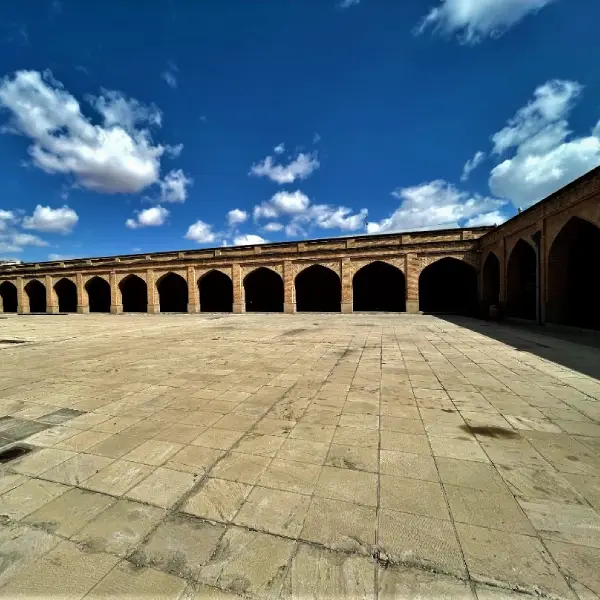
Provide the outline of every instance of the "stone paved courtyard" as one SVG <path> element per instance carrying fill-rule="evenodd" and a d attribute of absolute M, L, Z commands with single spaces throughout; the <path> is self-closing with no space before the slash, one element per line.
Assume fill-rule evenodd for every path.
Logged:
<path fill-rule="evenodd" d="M 16 316 L 0 319 L 0 446 L 33 448 L 20 458 L 0 464 L 0 597 L 5 598 L 410 598 L 527 598 L 520 593 L 586 600 L 600 596 L 600 350 L 503 325 L 406 315 L 304 315 L 125 315 Z"/>

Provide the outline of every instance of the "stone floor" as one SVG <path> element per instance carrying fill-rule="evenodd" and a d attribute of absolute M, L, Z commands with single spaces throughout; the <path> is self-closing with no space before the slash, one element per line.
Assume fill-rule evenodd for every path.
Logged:
<path fill-rule="evenodd" d="M 600 597 L 600 380 L 600 350 L 509 326 L 422 316 L 362 315 L 245 315 L 13 316 L 0 319 L 0 446 L 32 448 L 30 453 L 0 464 L 0 598 L 382 598 L 431 598 L 497 600 L 537 595 L 585 600 Z"/>

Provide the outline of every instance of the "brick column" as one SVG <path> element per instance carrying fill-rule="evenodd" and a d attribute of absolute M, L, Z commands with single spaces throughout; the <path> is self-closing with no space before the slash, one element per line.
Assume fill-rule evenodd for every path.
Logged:
<path fill-rule="evenodd" d="M 45 276 L 46 298 L 46 312 L 50 314 L 58 314 L 59 310 L 57 298 L 55 292 L 53 288 L 53 280 L 51 276 Z"/>
<path fill-rule="evenodd" d="M 27 294 L 25 293 L 24 286 L 23 278 L 18 276 L 16 281 L 17 293 L 17 300 L 18 306 L 17 310 L 18 314 L 28 314 L 30 311 L 29 306 L 29 302 Z"/>
<path fill-rule="evenodd" d="M 232 264 L 233 298 L 233 313 L 245 313 L 245 298 L 243 286 L 241 266 L 238 264 Z"/>
<path fill-rule="evenodd" d="M 406 291 L 406 312 L 415 314 L 419 312 L 419 257 L 415 254 L 407 254 L 405 257 L 405 269 Z"/>
<path fill-rule="evenodd" d="M 123 311 L 122 298 L 120 289 L 117 282 L 117 276 L 115 272 L 110 272 L 109 276 L 109 280 L 111 292 L 111 305 L 110 312 L 113 314 L 121 314 Z"/>
<path fill-rule="evenodd" d="M 502 318 L 505 314 L 506 308 L 506 298 L 507 286 L 506 284 L 507 276 L 506 238 L 502 238 L 501 244 L 501 248 L 499 253 L 500 269 L 499 296 L 499 314 Z"/>
<path fill-rule="evenodd" d="M 197 283 L 196 278 L 196 272 L 194 266 L 188 266 L 187 271 L 188 297 L 187 313 L 196 313 L 200 312 L 199 297 L 199 292 Z"/>
<path fill-rule="evenodd" d="M 283 273 L 284 295 L 284 313 L 291 314 L 296 312 L 295 290 L 294 271 L 294 267 L 292 262 L 288 260 L 283 262 Z"/>
<path fill-rule="evenodd" d="M 341 261 L 341 281 L 342 293 L 341 312 L 346 314 L 353 313 L 353 300 L 352 277 L 352 266 L 349 258 L 343 258 Z"/>
<path fill-rule="evenodd" d="M 76 273 L 77 299 L 77 312 L 81 314 L 85 314 L 89 313 L 89 300 L 87 292 L 84 286 L 83 279 L 83 275 L 80 273 Z"/>
<path fill-rule="evenodd" d="M 147 312 L 151 314 L 155 314 L 160 312 L 160 307 L 156 285 L 155 278 L 155 272 L 151 269 L 146 270 L 147 298 Z"/>
<path fill-rule="evenodd" d="M 546 313 L 548 293 L 548 266 L 547 259 L 549 250 L 547 247 L 547 240 L 546 219 L 544 218 L 540 225 L 541 236 L 540 247 L 540 254 L 541 252 L 540 262 L 540 323 L 545 324 L 546 322 Z"/>

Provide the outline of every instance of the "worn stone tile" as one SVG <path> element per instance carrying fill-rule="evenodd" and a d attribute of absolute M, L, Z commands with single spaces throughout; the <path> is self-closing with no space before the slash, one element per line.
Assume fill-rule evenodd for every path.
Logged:
<path fill-rule="evenodd" d="M 278 595 L 285 577 L 285 568 L 292 555 L 295 545 L 293 541 L 258 532 L 250 531 L 231 526 L 220 541 L 211 559 L 200 571 L 201 580 L 210 585 L 242 595 L 265 597 Z"/>
<path fill-rule="evenodd" d="M 376 474 L 346 469 L 341 469 L 327 466 L 322 468 L 320 476 L 314 493 L 318 496 L 347 501 L 370 506 L 377 506 L 377 476 Z"/>
<path fill-rule="evenodd" d="M 270 457 L 274 457 L 284 442 L 285 438 L 276 436 L 257 434 L 249 434 L 241 438 L 234 451 L 249 454 Z"/>
<path fill-rule="evenodd" d="M 231 452 L 217 463 L 211 470 L 211 476 L 249 484 L 255 484 L 266 469 L 270 462 L 270 458 L 255 455 Z"/>
<path fill-rule="evenodd" d="M 364 471 L 377 472 L 378 468 L 378 453 L 376 448 L 362 448 L 355 446 L 347 446 L 335 444 L 331 444 L 325 464 L 329 466 L 348 469 Z"/>
<path fill-rule="evenodd" d="M 348 551 L 361 554 L 370 555 L 375 544 L 376 514 L 375 508 L 325 498 L 313 497 L 305 518 L 304 527 L 299 537 L 304 540 L 321 544 L 331 549 Z"/>
<path fill-rule="evenodd" d="M 303 544 L 300 544 L 298 549 L 293 558 L 286 578 L 281 596 L 282 600 L 288 600 L 302 598 L 351 598 L 355 600 L 374 600 L 374 568 L 371 560 L 365 557 L 355 556 Z"/>
<path fill-rule="evenodd" d="M 332 442 L 341 445 L 352 445 L 362 447 L 370 447 L 377 448 L 379 444 L 379 432 L 375 430 L 351 428 L 336 427 Z"/>
<path fill-rule="evenodd" d="M 544 593 L 572 599 L 572 595 L 564 579 L 538 538 L 520 534 L 504 532 L 500 536 L 495 530 L 458 523 L 456 526 L 460 542 L 471 578 L 475 581 L 506 586 L 531 593 Z"/>
<path fill-rule="evenodd" d="M 64 422 L 73 420 L 77 417 L 82 416 L 83 412 L 78 410 L 67 408 L 63 408 L 49 413 L 36 419 L 39 420 L 38 421 L 52 425 L 59 425 L 64 423 Z"/>
<path fill-rule="evenodd" d="M 123 460 L 131 461 L 149 465 L 158 466 L 163 464 L 177 452 L 183 448 L 183 444 L 176 444 L 153 439 L 144 442 L 140 445 L 123 456 Z"/>
<path fill-rule="evenodd" d="M 75 456 L 74 452 L 51 448 L 44 448 L 46 449 L 36 450 L 10 463 L 11 469 L 18 473 L 32 476 L 36 476 L 61 463 Z"/>
<path fill-rule="evenodd" d="M 302 462 L 318 465 L 324 464 L 328 452 L 329 446 L 326 444 L 318 442 L 312 442 L 302 439 L 295 439 L 287 438 L 284 442 L 276 456 L 280 459 Z"/>
<path fill-rule="evenodd" d="M 112 497 L 74 488 L 69 490 L 54 500 L 46 504 L 25 518 L 22 522 L 41 527 L 47 531 L 65 537 L 70 537 L 95 518 L 116 500 Z"/>
<path fill-rule="evenodd" d="M 198 446 L 185 446 L 175 454 L 174 454 L 164 466 L 171 469 L 193 473 L 201 476 L 207 473 L 212 467 L 225 453 L 224 451 Z"/>
<path fill-rule="evenodd" d="M 4 471 L 0 471 L 0 495 L 13 489 L 29 480 L 27 476 L 19 474 L 11 473 Z"/>
<path fill-rule="evenodd" d="M 212 586 L 209 586 L 205 584 L 196 584 L 194 588 L 190 588 L 183 600 L 242 600 L 243 597 L 232 592 L 220 590 Z"/>
<path fill-rule="evenodd" d="M 439 483 L 386 475 L 380 475 L 380 504 L 382 508 L 445 519 L 450 519 L 442 487 Z"/>
<path fill-rule="evenodd" d="M 152 598 L 152 600 L 178 600 L 188 583 L 183 579 L 149 568 L 139 568 L 127 561 L 123 561 L 110 571 L 108 575 L 97 584 L 86 597 L 86 600 L 125 598 Z"/>
<path fill-rule="evenodd" d="M 192 474 L 159 467 L 124 495 L 128 498 L 140 502 L 144 502 L 165 508 L 170 508 L 185 494 L 196 484 L 196 476 Z"/>
<path fill-rule="evenodd" d="M 91 430 L 87 430 L 60 441 L 54 447 L 75 452 L 83 452 L 88 451 L 93 447 L 99 444 L 111 436 L 111 434 L 104 432 Z"/>
<path fill-rule="evenodd" d="M 99 443 L 91 447 L 87 451 L 94 454 L 104 456 L 111 458 L 120 458 L 135 448 L 139 446 L 144 442 L 144 438 L 140 437 L 134 437 L 127 434 L 115 434 L 105 439 Z"/>
<path fill-rule="evenodd" d="M 136 548 L 145 536 L 161 521 L 165 514 L 162 509 L 123 499 L 120 499 L 83 528 L 72 536 L 73 540 L 80 542 L 94 552 L 105 552 L 125 556 L 132 550 Z"/>
<path fill-rule="evenodd" d="M 485 462 L 489 462 L 488 458 L 479 444 L 475 439 L 467 438 L 446 437 L 429 435 L 429 438 L 434 456 L 439 457 Z"/>
<path fill-rule="evenodd" d="M 269 418 L 265 418 L 258 422 L 254 430 L 257 434 L 258 433 L 283 437 L 287 437 L 291 430 L 296 425 L 296 421 L 288 421 L 280 419 Z"/>
<path fill-rule="evenodd" d="M 195 491 L 186 501 L 181 508 L 182 511 L 202 518 L 224 522 L 230 522 L 240 508 L 252 489 L 251 485 L 232 481 L 212 478 L 208 478 L 199 489 Z"/>
<path fill-rule="evenodd" d="M 228 450 L 234 446 L 243 435 L 244 432 L 211 427 L 199 435 L 196 439 L 191 442 L 192 444 L 222 450 Z"/>
<path fill-rule="evenodd" d="M 115 434 L 123 431 L 142 420 L 142 416 L 134 417 L 112 417 L 100 423 L 93 426 L 94 430 L 111 434 Z"/>
<path fill-rule="evenodd" d="M 72 427 L 62 426 L 54 426 L 33 435 L 28 438 L 27 443 L 37 446 L 46 447 L 50 447 L 79 433 L 81 431 Z"/>
<path fill-rule="evenodd" d="M 334 426 L 323 425 L 311 423 L 298 423 L 291 431 L 289 435 L 290 438 L 302 439 L 311 442 L 317 442 L 325 444 L 330 444 L 334 434 L 335 430 Z"/>
<path fill-rule="evenodd" d="M 579 494 L 585 498 L 590 505 L 600 512 L 600 477 L 594 477 L 572 474 L 563 474 L 564 478 L 568 481 Z"/>
<path fill-rule="evenodd" d="M 431 449 L 426 435 L 416 435 L 395 431 L 382 430 L 380 433 L 381 437 L 381 448 L 385 450 L 390 450 L 400 452 L 406 452 L 416 454 L 431 455 Z"/>
<path fill-rule="evenodd" d="M 168 442 L 179 444 L 188 444 L 199 437 L 206 428 L 177 423 L 169 426 L 159 431 L 153 439 Z"/>
<path fill-rule="evenodd" d="M 0 516 L 6 516 L 13 520 L 19 520 L 30 514 L 67 491 L 69 487 L 64 485 L 52 482 L 30 479 L 0 496 Z"/>
<path fill-rule="evenodd" d="M 450 521 L 423 516 L 389 510 L 381 509 L 379 513 L 379 527 L 380 545 L 387 555 L 395 562 L 400 562 L 408 566 L 413 566 L 430 570 L 435 570 L 462 577 L 466 574 L 459 545 Z"/>
<path fill-rule="evenodd" d="M 76 429 L 85 430 L 104 422 L 108 420 L 110 416 L 105 414 L 92 412 L 88 412 L 79 415 L 69 421 L 68 426 Z"/>
<path fill-rule="evenodd" d="M 39 475 L 40 478 L 70 485 L 78 485 L 97 473 L 102 469 L 114 462 L 113 460 L 105 457 L 80 453 Z"/>
<path fill-rule="evenodd" d="M 439 481 L 439 478 L 435 462 L 432 456 L 428 455 L 416 454 L 404 452 L 398 452 L 387 450 L 380 450 L 380 470 L 382 474 L 418 479 L 435 482 Z"/>
<path fill-rule="evenodd" d="M 503 492 L 507 490 L 504 482 L 492 464 L 448 458 L 438 457 L 436 461 L 442 483 L 447 484 L 465 487 L 491 492 Z"/>
<path fill-rule="evenodd" d="M 265 487 L 311 495 L 314 491 L 320 474 L 321 468 L 320 466 L 310 464 L 278 459 L 274 459 L 258 481 L 258 485 Z"/>
<path fill-rule="evenodd" d="M 16 441 L 23 440 L 40 432 L 45 430 L 50 427 L 50 425 L 43 423 L 32 421 L 23 421 L 14 419 L 14 425 L 6 429 L 2 432 L 2 436 L 12 441 Z"/>
<path fill-rule="evenodd" d="M 117 460 L 86 480 L 83 484 L 87 489 L 116 496 L 121 496 L 150 474 L 155 468 L 124 460 Z"/>
<path fill-rule="evenodd" d="M 597 566 L 600 565 L 600 549 L 590 547 L 550 540 L 546 540 L 545 545 L 552 556 L 556 561 L 563 572 L 571 582 L 575 581 L 584 586 L 589 590 L 600 596 L 600 571 Z M 580 598 L 586 597 L 579 594 Z"/>

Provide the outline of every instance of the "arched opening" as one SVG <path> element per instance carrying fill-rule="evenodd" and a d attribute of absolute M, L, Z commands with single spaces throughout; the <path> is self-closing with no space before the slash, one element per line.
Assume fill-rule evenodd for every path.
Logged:
<path fill-rule="evenodd" d="M 147 286 L 145 281 L 136 275 L 129 275 L 120 282 L 119 287 L 121 292 L 123 309 L 124 312 L 147 312 L 148 297 L 147 294 Z"/>
<path fill-rule="evenodd" d="M 230 277 L 218 270 L 211 270 L 200 278 L 198 282 L 199 292 L 200 312 L 232 312 L 233 308 L 233 284 Z"/>
<path fill-rule="evenodd" d="M 472 266 L 461 260 L 450 257 L 446 257 L 436 261 L 425 268 L 421 273 L 419 279 L 419 298 L 420 310 L 424 312 L 466 315 L 474 315 L 477 307 L 477 276 L 476 271 Z"/>
<path fill-rule="evenodd" d="M 301 312 L 340 312 L 341 308 L 341 283 L 338 275 L 330 269 L 321 265 L 312 265 L 298 274 L 295 280 L 296 302 L 296 311 Z"/>
<path fill-rule="evenodd" d="M 485 260 L 482 271 L 482 299 L 484 315 L 488 317 L 490 305 L 498 306 L 500 293 L 500 263 L 498 258 L 495 253 L 490 252 Z"/>
<path fill-rule="evenodd" d="M 157 287 L 159 298 L 160 312 L 169 312 L 180 313 L 187 312 L 188 296 L 188 286 L 186 280 L 178 274 L 172 273 L 167 273 L 160 278 L 157 282 Z"/>
<path fill-rule="evenodd" d="M 0 284 L 0 298 L 2 299 L 3 313 L 16 313 L 18 305 L 17 294 L 17 289 L 15 285 L 10 282 L 6 281 Z"/>
<path fill-rule="evenodd" d="M 58 308 L 59 312 L 77 312 L 77 291 L 76 284 L 69 279 L 63 278 L 54 285 L 54 290 L 58 300 Z"/>
<path fill-rule="evenodd" d="M 536 254 L 534 248 L 524 240 L 520 239 L 515 246 L 510 255 L 507 266 L 507 294 L 506 311 L 508 316 L 524 319 L 532 320 L 536 319 Z"/>
<path fill-rule="evenodd" d="M 270 269 L 264 267 L 260 267 L 251 272 L 245 277 L 244 282 L 246 309 L 247 312 L 283 312 L 284 306 L 284 288 L 282 279 L 280 275 Z"/>
<path fill-rule="evenodd" d="M 44 284 L 37 280 L 32 280 L 26 284 L 24 289 L 29 301 L 29 313 L 46 313 L 46 289 Z"/>
<path fill-rule="evenodd" d="M 572 217 L 557 235 L 550 250 L 548 262 L 548 283 L 547 320 L 559 324 L 596 329 L 600 329 L 600 228 L 587 221 L 577 217 Z"/>
<path fill-rule="evenodd" d="M 111 302 L 111 291 L 109 283 L 105 279 L 96 276 L 92 278 L 86 283 L 85 288 L 88 294 L 89 310 L 91 312 L 110 312 Z"/>
<path fill-rule="evenodd" d="M 376 261 L 362 267 L 354 276 L 352 281 L 353 293 L 353 311 L 405 312 L 406 306 L 405 277 L 401 270 L 394 266 L 380 261 Z"/>

